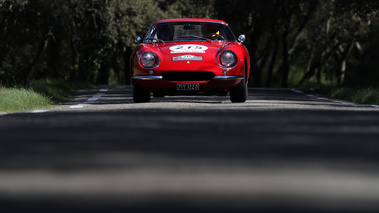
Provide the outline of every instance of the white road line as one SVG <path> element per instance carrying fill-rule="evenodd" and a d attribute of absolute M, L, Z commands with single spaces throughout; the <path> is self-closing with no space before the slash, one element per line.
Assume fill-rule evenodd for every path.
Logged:
<path fill-rule="evenodd" d="M 356 105 L 354 103 L 346 102 L 342 102 L 342 104 L 347 105 Z"/>
<path fill-rule="evenodd" d="M 44 113 L 49 111 L 47 110 L 35 110 L 31 111 L 31 113 Z"/>
<path fill-rule="evenodd" d="M 75 105 L 68 107 L 72 109 L 79 108 L 83 108 L 84 106 L 84 104 L 77 104 L 79 105 Z"/>
<path fill-rule="evenodd" d="M 100 98 L 98 97 L 91 97 L 93 98 L 89 98 L 86 102 L 94 102 L 98 100 Z"/>
<path fill-rule="evenodd" d="M 315 98 L 319 98 L 317 96 L 309 94 L 306 94 L 307 97 Z"/>
<path fill-rule="evenodd" d="M 318 99 L 323 100 L 331 100 L 328 98 L 318 97 Z"/>
<path fill-rule="evenodd" d="M 81 103 L 77 105 L 73 105 L 68 108 L 72 109 L 75 109 L 82 108 L 86 105 L 88 105 L 92 104 L 102 97 L 104 95 L 105 95 L 108 90 L 109 89 L 100 89 L 98 94 L 97 92 L 95 95 L 88 99 L 83 103 Z"/>
<path fill-rule="evenodd" d="M 300 94 L 304 94 L 304 91 L 293 89 L 291 90 L 294 92 Z"/>

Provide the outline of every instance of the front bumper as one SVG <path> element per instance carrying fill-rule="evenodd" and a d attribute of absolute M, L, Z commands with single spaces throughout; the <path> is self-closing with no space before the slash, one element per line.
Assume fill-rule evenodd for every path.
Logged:
<path fill-rule="evenodd" d="M 165 80 L 164 76 L 158 75 L 154 75 L 156 76 L 151 75 L 147 76 L 140 75 L 132 77 L 133 81 L 143 87 L 144 87 L 157 94 L 162 94 L 175 95 L 186 94 L 191 95 L 204 94 L 208 95 L 217 94 L 225 94 L 226 91 L 240 83 L 244 76 L 215 76 L 209 80 L 185 81 Z M 178 90 L 177 86 L 181 84 L 194 84 L 198 85 L 198 91 L 186 91 Z"/>
<path fill-rule="evenodd" d="M 218 81 L 230 81 L 241 80 L 245 77 L 243 76 L 215 76 L 213 80 Z M 163 80 L 163 76 L 135 76 L 131 78 L 134 80 L 143 80 L 147 81 L 152 80 Z"/>
<path fill-rule="evenodd" d="M 152 80 L 163 80 L 163 76 L 135 76 L 131 78 L 134 80 L 143 80 L 147 81 Z"/>

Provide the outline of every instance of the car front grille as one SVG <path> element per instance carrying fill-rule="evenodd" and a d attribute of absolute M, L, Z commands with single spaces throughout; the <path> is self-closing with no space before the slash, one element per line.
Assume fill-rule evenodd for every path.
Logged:
<path fill-rule="evenodd" d="M 200 71 L 190 71 L 192 72 L 186 71 L 170 71 L 172 72 L 167 72 L 162 75 L 164 80 L 171 81 L 204 81 L 211 80 L 214 78 L 215 74 L 210 72 Z"/>

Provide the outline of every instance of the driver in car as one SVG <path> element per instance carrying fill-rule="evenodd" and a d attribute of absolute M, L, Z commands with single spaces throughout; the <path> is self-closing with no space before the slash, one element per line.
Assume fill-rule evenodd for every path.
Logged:
<path fill-rule="evenodd" d="M 209 24 L 207 25 L 203 25 L 201 28 L 202 33 L 203 37 L 213 39 L 211 38 L 215 38 L 218 35 L 220 35 L 220 30 L 217 24 Z"/>
<path fill-rule="evenodd" d="M 160 27 L 157 31 L 158 40 L 159 39 L 160 39 L 164 41 L 172 41 L 173 37 L 170 29 L 167 25 L 164 25 Z"/>

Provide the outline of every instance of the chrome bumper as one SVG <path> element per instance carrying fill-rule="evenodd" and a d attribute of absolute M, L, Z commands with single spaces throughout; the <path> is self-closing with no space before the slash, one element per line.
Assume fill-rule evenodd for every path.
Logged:
<path fill-rule="evenodd" d="M 214 80 L 240 80 L 244 79 L 244 76 L 216 76 L 215 75 Z"/>
<path fill-rule="evenodd" d="M 240 80 L 244 79 L 244 76 L 215 76 L 213 80 L 219 81 L 230 80 Z M 163 80 L 163 76 L 135 76 L 131 78 L 134 80 Z"/>
<path fill-rule="evenodd" d="M 135 76 L 131 78 L 134 80 L 163 80 L 163 76 Z"/>

